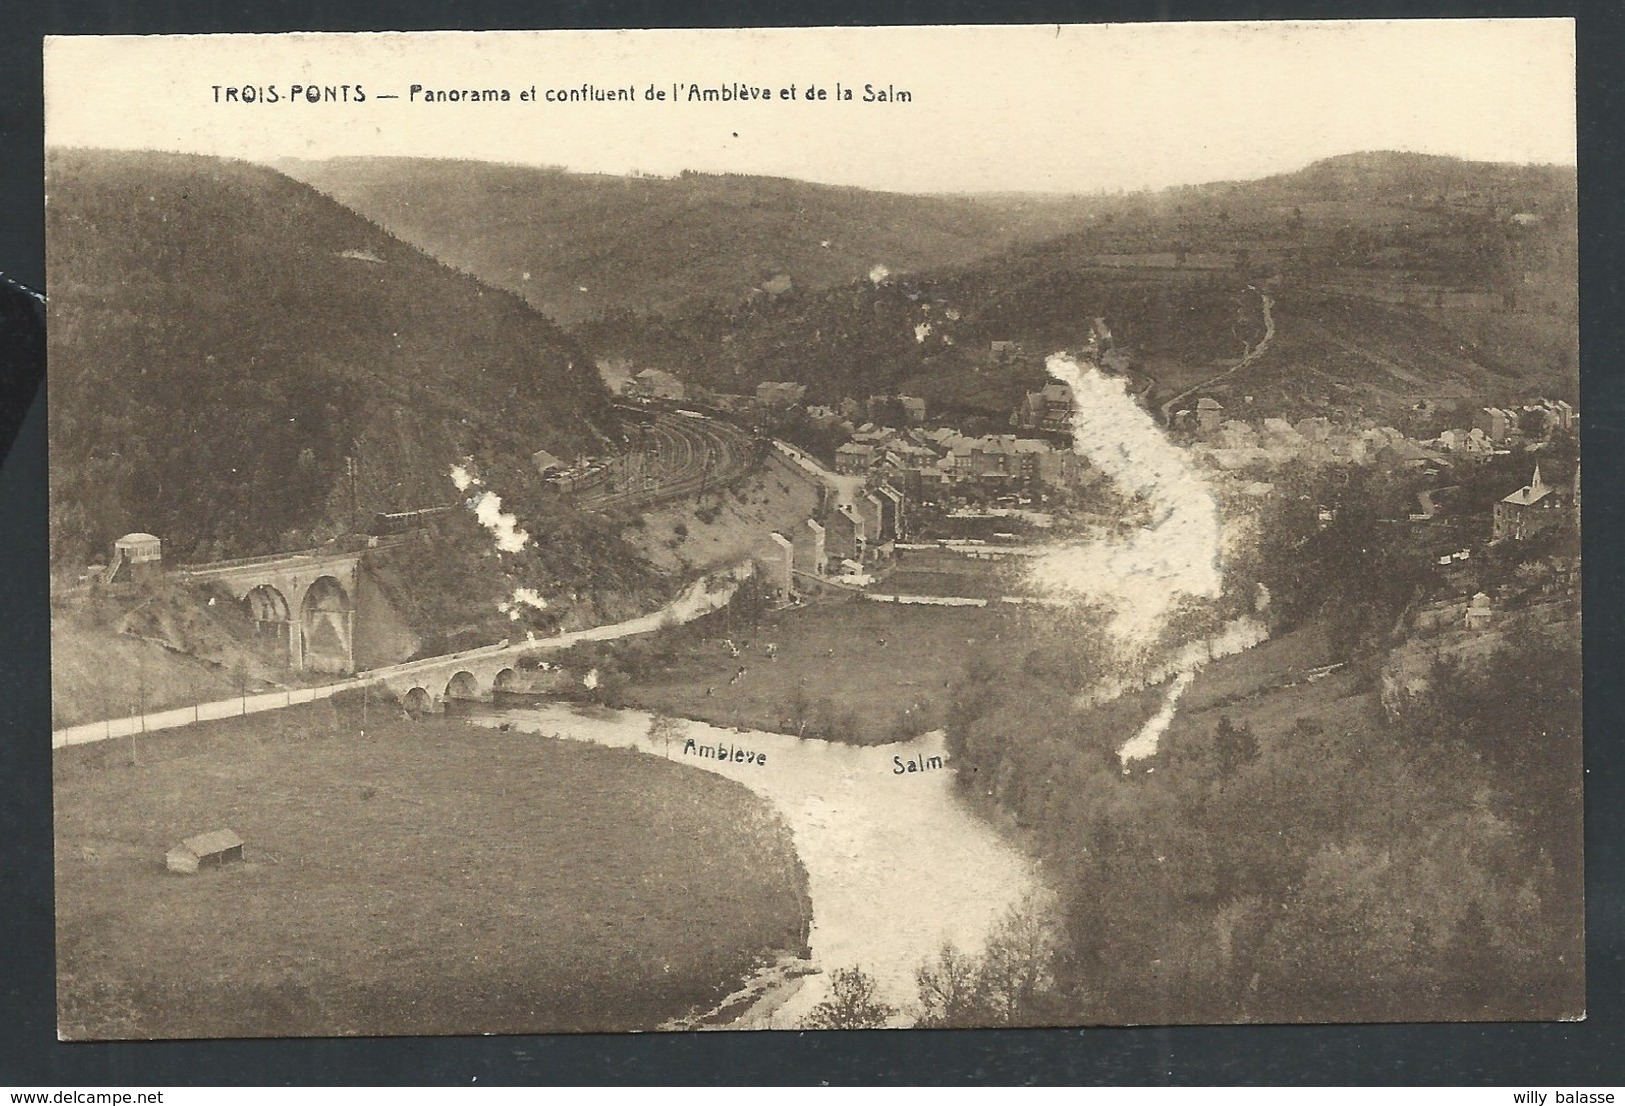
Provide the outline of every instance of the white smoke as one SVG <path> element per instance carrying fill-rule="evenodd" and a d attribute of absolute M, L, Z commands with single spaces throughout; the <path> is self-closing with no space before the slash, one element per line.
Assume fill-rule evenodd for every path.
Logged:
<path fill-rule="evenodd" d="M 501 511 L 501 499 L 497 494 L 488 490 L 482 490 L 468 501 L 468 506 L 474 511 L 479 522 L 493 533 L 499 551 L 513 553 L 521 551 L 530 540 L 527 532 L 518 528 L 516 515 Z M 450 477 L 460 493 L 483 486 L 481 480 L 465 465 L 455 464 L 450 467 Z"/>
<path fill-rule="evenodd" d="M 890 274 L 888 267 L 883 264 L 877 264 L 871 268 L 868 274 L 868 279 L 874 284 L 878 285 L 888 278 Z"/>
<path fill-rule="evenodd" d="M 515 589 L 511 599 L 498 605 L 498 609 L 512 620 L 518 621 L 522 615 L 521 606 L 529 606 L 540 611 L 548 609 L 548 602 L 539 592 L 532 588 L 523 586 Z"/>
<path fill-rule="evenodd" d="M 487 490 L 480 493 L 472 502 L 472 506 L 480 523 L 493 533 L 498 549 L 503 552 L 514 553 L 521 551 L 529 541 L 528 532 L 518 528 L 516 515 L 501 511 L 501 498 L 495 493 Z"/>
<path fill-rule="evenodd" d="M 1086 457 L 1125 493 L 1143 499 L 1152 512 L 1153 522 L 1125 539 L 1095 541 L 1062 547 L 1035 560 L 1030 569 L 1032 582 L 1047 591 L 1100 603 L 1113 611 L 1111 629 L 1125 647 L 1154 640 L 1180 596 L 1218 598 L 1221 588 L 1220 556 L 1222 529 L 1219 509 L 1212 492 L 1182 450 L 1167 439 L 1149 415 L 1127 393 L 1126 380 L 1105 375 L 1092 365 L 1081 367 L 1069 357 L 1057 353 L 1045 361 L 1049 373 L 1074 391 L 1074 451 Z"/>
<path fill-rule="evenodd" d="M 932 326 L 928 323 L 919 323 L 914 328 L 914 334 L 917 344 L 923 344 L 926 339 L 932 332 Z"/>

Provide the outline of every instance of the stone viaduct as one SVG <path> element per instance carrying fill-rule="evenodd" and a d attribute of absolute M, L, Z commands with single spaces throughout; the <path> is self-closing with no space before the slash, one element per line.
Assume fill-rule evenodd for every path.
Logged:
<path fill-rule="evenodd" d="M 366 550 L 341 553 L 317 552 L 273 555 L 181 569 L 183 576 L 193 582 L 215 584 L 245 603 L 260 635 L 277 641 L 286 651 L 291 670 L 344 674 L 355 672 L 354 639 L 359 566 Z"/>

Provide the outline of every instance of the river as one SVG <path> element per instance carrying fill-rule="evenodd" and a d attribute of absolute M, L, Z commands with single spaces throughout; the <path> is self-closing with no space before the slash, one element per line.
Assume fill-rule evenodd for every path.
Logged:
<path fill-rule="evenodd" d="M 802 977 L 798 986 L 783 987 L 730 1024 L 736 1027 L 794 1028 L 825 995 L 830 970 L 857 965 L 877 979 L 880 999 L 900 1009 L 894 1024 L 911 1025 L 917 1007 L 914 970 L 950 940 L 962 950 L 979 953 L 991 928 L 1006 911 L 1042 886 L 1036 867 L 959 798 L 940 731 L 890 745 L 862 747 L 760 731 L 741 732 L 685 721 L 685 734 L 699 746 L 728 745 L 759 754 L 756 762 L 722 761 L 684 752 L 684 742 L 672 741 L 670 757 L 734 779 L 771 801 L 788 824 L 808 877 L 813 920 L 808 944 L 817 973 Z M 546 706 L 485 712 L 475 721 L 667 755 L 647 740 L 648 713 Z M 937 756 L 945 767 L 897 774 L 898 762 L 930 763 Z"/>

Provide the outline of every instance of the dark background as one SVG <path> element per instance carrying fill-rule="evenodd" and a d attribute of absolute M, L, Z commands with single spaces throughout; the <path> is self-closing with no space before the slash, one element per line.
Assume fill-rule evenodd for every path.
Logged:
<path fill-rule="evenodd" d="M 212 3 L 175 0 L 4 0 L 0 38 L 0 789 L 0 1084 L 22 1089 L 79 1086 L 588 1083 L 910 1083 L 1530 1085 L 1625 1085 L 1625 834 L 1621 834 L 1621 619 L 1620 498 L 1625 410 L 1622 382 L 1621 193 L 1623 6 L 1612 0 L 1558 2 L 1162 2 L 1014 0 L 992 3 L 801 3 L 767 17 L 742 0 L 680 2 L 456 3 L 446 0 L 267 0 Z M 1587 484 L 1584 527 L 1587 750 L 1588 1018 L 1584 1023 L 1550 1024 L 814 1033 L 74 1044 L 55 1041 L 53 990 L 45 451 L 42 309 L 24 290 L 43 288 L 41 38 L 46 34 L 780 25 L 824 25 L 1355 17 L 1575 16 L 1578 21 L 1579 141 L 1582 261 L 1582 404 Z"/>

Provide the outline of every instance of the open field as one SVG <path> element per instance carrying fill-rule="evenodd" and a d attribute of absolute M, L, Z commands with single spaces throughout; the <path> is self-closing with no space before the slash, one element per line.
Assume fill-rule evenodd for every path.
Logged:
<path fill-rule="evenodd" d="M 950 685 L 973 652 L 1018 633 L 1022 614 L 1007 608 L 923 608 L 847 600 L 814 605 L 765 617 L 756 629 L 736 625 L 731 638 L 742 649 L 739 658 L 731 656 L 713 626 L 707 639 L 696 634 L 672 640 L 670 652 L 625 690 L 626 701 L 643 709 L 725 725 L 797 733 L 862 744 L 883 743 L 942 725 Z M 765 649 L 776 645 L 776 658 L 770 659 Z M 746 675 L 731 683 L 741 667 Z"/>
<path fill-rule="evenodd" d="M 635 752 L 476 728 L 448 718 L 410 724 L 373 702 L 363 736 L 356 704 L 320 704 L 56 753 L 59 1009 L 61 1033 L 74 1038 L 543 1032 L 648 1029 L 730 992 L 759 960 L 804 947 L 808 915 L 804 876 L 785 827 L 766 803 L 733 781 Z M 245 838 L 244 862 L 186 877 L 166 872 L 163 853 L 185 836 L 228 826 Z"/>

